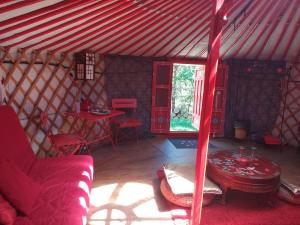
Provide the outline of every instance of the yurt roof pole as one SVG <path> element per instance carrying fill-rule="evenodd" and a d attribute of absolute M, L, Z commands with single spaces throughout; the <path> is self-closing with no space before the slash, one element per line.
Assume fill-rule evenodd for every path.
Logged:
<path fill-rule="evenodd" d="M 233 1 L 229 0 L 216 0 L 214 4 L 212 21 L 210 31 L 208 50 L 208 57 L 205 70 L 205 78 L 202 109 L 201 114 L 201 122 L 200 122 L 196 162 L 195 181 L 195 188 L 193 200 L 191 224 L 194 225 L 200 225 L 202 204 L 203 200 L 203 189 L 205 177 L 205 173 L 207 157 L 208 145 L 210 129 L 212 111 L 214 95 L 216 76 L 222 32 L 222 28 L 225 23 L 224 20 L 226 20 L 226 15 L 228 11 L 231 6 Z"/>

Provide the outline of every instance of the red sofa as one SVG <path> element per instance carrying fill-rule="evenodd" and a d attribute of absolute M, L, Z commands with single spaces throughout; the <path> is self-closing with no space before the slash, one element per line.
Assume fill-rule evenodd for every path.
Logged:
<path fill-rule="evenodd" d="M 89 196 L 92 184 L 93 170 L 93 159 L 89 156 L 84 156 L 78 155 L 55 158 L 49 158 L 37 159 L 32 150 L 30 144 L 20 123 L 17 116 L 11 107 L 7 106 L 0 106 L 0 160 L 6 160 L 13 163 L 32 180 L 40 185 L 39 193 L 30 212 L 25 215 L 17 210 L 17 216 L 13 224 L 18 225 L 81 225 L 86 224 L 86 217 L 89 204 Z M 22 196 L 27 193 L 22 193 L 23 189 L 22 184 L 18 183 L 18 187 Z M 4 193 L 0 193 L 5 200 L 6 197 Z M 11 205 L 16 208 L 14 204 Z"/>

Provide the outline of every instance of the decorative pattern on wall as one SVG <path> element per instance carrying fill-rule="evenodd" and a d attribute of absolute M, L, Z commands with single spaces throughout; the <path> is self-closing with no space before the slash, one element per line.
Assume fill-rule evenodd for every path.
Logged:
<path fill-rule="evenodd" d="M 82 123 L 70 118 L 66 119 L 62 112 L 73 110 L 76 100 L 81 98 L 88 99 L 94 103 L 100 103 L 106 105 L 107 101 L 105 86 L 105 80 L 103 75 L 104 67 L 104 63 L 103 58 L 97 55 L 96 66 L 96 79 L 93 81 L 74 81 L 73 77 L 74 73 L 74 62 L 72 56 L 63 54 L 57 55 L 50 52 L 47 54 L 42 54 L 37 51 L 27 52 L 24 50 L 18 50 L 18 52 L 10 52 L 5 49 L 0 49 L 0 73 L 4 78 L 4 83 L 8 97 L 8 104 L 12 106 L 17 113 L 32 145 L 34 152 L 43 154 L 41 150 L 49 150 L 50 145 L 47 139 L 45 133 L 40 126 L 39 115 L 42 110 L 48 114 L 52 130 L 59 132 L 74 132 L 75 123 Z M 98 126 L 92 126 L 90 130 L 89 138 L 102 132 Z"/>
<path fill-rule="evenodd" d="M 288 144 L 294 146 L 300 146 L 300 64 L 289 65 L 290 69 L 291 67 L 290 75 L 283 80 L 282 85 L 282 97 L 280 107 L 280 112 L 278 118 L 277 116 L 276 125 L 272 132 L 272 134 L 281 138 L 283 144 Z"/>
<path fill-rule="evenodd" d="M 239 120 L 243 120 L 249 122 L 249 129 L 251 137 L 255 139 L 258 139 L 262 137 L 264 133 L 271 132 L 275 125 L 275 122 L 280 110 L 281 92 L 281 81 L 285 76 L 286 66 L 284 62 L 258 61 L 234 60 L 229 62 L 228 99 L 225 120 L 225 132 L 226 136 L 233 137 L 234 121 Z"/>
<path fill-rule="evenodd" d="M 141 136 L 150 136 L 151 109 L 152 79 L 152 68 L 153 60 L 149 58 L 125 57 L 123 56 L 105 56 L 105 76 L 107 80 L 107 86 L 108 100 L 111 105 L 111 98 L 130 98 L 132 97 L 137 98 L 138 106 L 134 116 L 142 120 L 144 124 L 143 123 L 142 131 L 140 131 Z"/>

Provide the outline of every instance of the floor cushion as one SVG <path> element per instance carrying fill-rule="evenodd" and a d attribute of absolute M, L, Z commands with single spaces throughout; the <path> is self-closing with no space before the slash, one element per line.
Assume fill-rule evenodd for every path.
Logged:
<path fill-rule="evenodd" d="M 292 179 L 288 177 L 284 178 L 286 177 L 282 176 L 281 181 L 281 185 L 283 186 L 290 191 L 295 195 L 300 195 L 300 190 L 299 179 Z"/>
<path fill-rule="evenodd" d="M 193 194 L 174 194 L 171 189 L 166 179 L 167 178 L 165 178 L 161 180 L 160 188 L 161 192 L 166 199 L 170 202 L 176 205 L 178 205 L 184 207 L 191 207 L 192 205 L 193 198 Z M 213 202 L 216 196 L 215 194 L 204 193 L 203 200 L 203 206 L 206 206 Z"/>
<path fill-rule="evenodd" d="M 13 162 L 6 161 L 2 161 L 0 164 L 0 191 L 11 204 L 25 215 L 29 215 L 38 197 L 41 190 L 41 185 L 33 180 L 28 176 Z"/>
<path fill-rule="evenodd" d="M 0 224 L 7 225 L 12 225 L 14 222 L 16 218 L 16 211 L 10 203 L 4 199 L 2 195 L 0 195 Z"/>
<path fill-rule="evenodd" d="M 171 189 L 174 194 L 190 194 L 194 192 L 194 185 L 195 169 L 195 165 L 193 164 L 168 164 L 164 166 L 164 170 L 165 176 L 169 185 Z M 204 193 L 206 193 L 220 195 L 222 194 L 222 190 L 213 182 L 208 178 L 207 177 L 205 178 Z"/>
<path fill-rule="evenodd" d="M 288 202 L 291 203 L 300 205 L 300 196 L 299 194 L 297 195 L 290 190 L 290 189 L 286 187 L 286 185 L 281 184 L 278 192 L 278 197 L 283 200 Z"/>
<path fill-rule="evenodd" d="M 195 165 L 191 164 L 169 164 L 164 166 L 165 179 L 162 180 L 160 188 L 162 193 L 166 199 L 174 204 L 179 205 L 185 207 L 191 207 L 194 190 L 194 177 Z M 211 203 L 217 195 L 221 195 L 222 191 L 216 184 L 206 177 L 205 179 L 205 183 L 203 191 L 204 192 L 203 203 L 203 207 Z"/>

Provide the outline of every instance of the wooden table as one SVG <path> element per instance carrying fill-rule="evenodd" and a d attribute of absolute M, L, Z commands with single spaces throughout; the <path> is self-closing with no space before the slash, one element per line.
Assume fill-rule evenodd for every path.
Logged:
<path fill-rule="evenodd" d="M 240 152 L 233 150 L 222 150 L 209 154 L 208 159 L 206 175 L 220 185 L 223 190 L 222 201 L 225 205 L 226 201 L 226 196 L 228 189 L 231 189 L 245 192 L 256 193 L 269 193 L 271 197 L 272 195 L 276 194 L 279 187 L 280 181 L 280 167 L 273 162 L 263 157 L 257 156 L 252 157 L 249 155 L 242 158 L 243 159 L 241 162 Z"/>
<path fill-rule="evenodd" d="M 124 114 L 124 112 L 119 110 L 110 110 L 112 111 L 108 114 L 104 115 L 96 115 L 89 113 L 91 112 L 84 111 L 78 112 L 80 113 L 74 112 L 65 112 L 65 116 L 70 116 L 77 119 L 82 120 L 86 122 L 98 123 L 102 121 L 108 120 L 107 124 L 106 122 L 102 123 L 101 128 L 105 131 L 100 135 L 92 140 L 88 141 L 88 144 L 98 143 L 105 140 L 109 140 L 111 143 L 114 149 L 115 149 L 115 144 L 113 138 L 110 122 L 110 119 Z M 88 126 L 84 123 L 83 123 L 82 127 L 77 129 L 81 136 L 85 137 L 87 139 L 89 132 Z"/>

